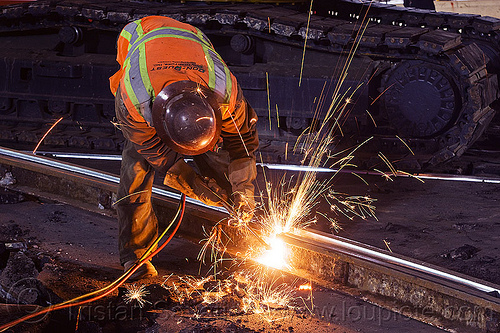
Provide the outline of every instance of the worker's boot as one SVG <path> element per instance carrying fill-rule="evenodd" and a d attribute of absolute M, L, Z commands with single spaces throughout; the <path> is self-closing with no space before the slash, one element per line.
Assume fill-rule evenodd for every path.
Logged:
<path fill-rule="evenodd" d="M 135 281 L 143 279 L 148 278 L 154 277 L 158 275 L 158 272 L 150 261 L 147 261 L 132 274 L 128 279 L 128 281 Z M 134 266 L 136 262 L 131 260 L 132 261 L 127 261 L 124 265 L 124 272 L 127 272 L 130 268 Z"/>

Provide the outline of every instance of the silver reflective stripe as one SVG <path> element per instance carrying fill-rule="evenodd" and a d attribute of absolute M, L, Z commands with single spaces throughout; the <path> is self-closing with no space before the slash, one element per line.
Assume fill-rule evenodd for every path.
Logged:
<path fill-rule="evenodd" d="M 153 92 L 148 90 L 143 82 L 149 82 L 149 78 L 142 78 L 141 73 L 140 60 L 141 62 L 141 51 L 144 49 L 140 47 L 130 54 L 129 53 L 130 60 L 130 64 L 128 72 L 128 79 L 137 99 L 137 103 L 140 104 L 150 100 Z"/>
<path fill-rule="evenodd" d="M 197 32 L 197 36 L 202 39 L 207 46 L 212 47 L 212 45 L 210 41 L 206 35 L 200 30 L 197 28 L 196 27 Z"/>
<path fill-rule="evenodd" d="M 133 51 L 136 46 L 140 43 L 145 39 L 150 39 L 160 35 L 172 35 L 187 38 L 204 45 L 211 46 L 206 41 L 200 38 L 194 33 L 190 31 L 181 29 L 171 28 L 166 27 L 162 27 L 153 30 L 143 35 L 138 38 L 133 36 L 133 41 L 131 41 L 132 46 L 131 47 Z"/>
<path fill-rule="evenodd" d="M 129 50 L 136 41 L 142 37 L 142 33 L 140 33 L 137 28 L 130 34 L 132 35 L 130 41 Z M 136 27 L 138 27 L 137 25 Z M 142 32 L 142 28 L 141 31 Z"/>
<path fill-rule="evenodd" d="M 219 57 L 220 56 L 211 49 L 208 49 L 209 53 L 212 59 L 214 65 L 213 69 L 215 73 L 215 85 L 213 88 L 215 92 L 224 97 L 224 100 L 229 99 L 229 94 L 230 94 L 227 90 L 228 85 L 227 84 L 227 79 L 225 69 L 225 65 Z"/>
<path fill-rule="evenodd" d="M 138 28 L 139 21 L 135 21 L 126 25 L 123 30 L 124 31 L 128 32 L 130 34 L 130 38 L 127 38 L 129 42 L 129 48 L 127 49 L 130 49 L 130 45 L 138 38 L 137 26 Z M 123 36 L 123 31 L 122 34 Z"/>

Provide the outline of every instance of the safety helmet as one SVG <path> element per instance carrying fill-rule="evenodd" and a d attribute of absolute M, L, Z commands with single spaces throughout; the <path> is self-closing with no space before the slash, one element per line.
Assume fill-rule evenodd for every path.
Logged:
<path fill-rule="evenodd" d="M 153 103 L 153 125 L 162 141 L 175 151 L 187 155 L 198 155 L 203 153 L 214 147 L 218 140 L 220 135 L 222 119 L 219 102 L 216 94 L 209 89 L 193 81 L 181 81 L 166 85 L 156 97 Z"/>

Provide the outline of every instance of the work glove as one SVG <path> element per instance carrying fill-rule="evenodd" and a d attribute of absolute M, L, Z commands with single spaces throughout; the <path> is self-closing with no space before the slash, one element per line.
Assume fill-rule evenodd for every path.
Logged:
<path fill-rule="evenodd" d="M 181 192 L 192 198 L 200 201 L 209 206 L 222 206 L 222 202 L 227 200 L 227 194 L 213 179 L 203 178 L 198 174 L 186 163 L 182 159 L 178 161 L 168 170 L 164 179 L 164 184 Z"/>
<path fill-rule="evenodd" d="M 253 217 L 255 207 L 254 188 L 253 182 L 257 176 L 256 163 L 254 158 L 247 157 L 247 158 L 238 159 L 231 162 L 228 168 L 228 175 L 232 190 L 234 209 L 239 219 L 245 222 L 249 222 Z"/>

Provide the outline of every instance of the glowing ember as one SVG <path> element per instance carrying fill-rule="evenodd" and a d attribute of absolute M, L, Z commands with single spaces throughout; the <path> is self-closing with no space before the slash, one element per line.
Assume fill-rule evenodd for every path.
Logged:
<path fill-rule="evenodd" d="M 298 290 L 312 290 L 312 285 L 310 283 L 306 283 L 301 285 L 298 287 Z"/>
<path fill-rule="evenodd" d="M 200 87 L 197 87 L 196 92 L 201 96 L 205 98 L 206 98 L 206 95 L 205 95 Z"/>
<path fill-rule="evenodd" d="M 258 266 L 257 269 L 240 270 L 222 279 L 215 279 L 211 277 L 202 279 L 192 276 L 169 276 L 161 285 L 170 292 L 170 297 L 173 302 L 194 306 L 193 318 L 199 319 L 205 316 L 223 315 L 239 313 L 258 314 L 266 321 L 270 322 L 281 319 L 281 312 L 274 313 L 274 310 L 285 310 L 293 308 L 292 303 L 297 303 L 298 299 L 295 295 L 297 286 L 283 282 L 283 275 L 266 267 Z"/>

